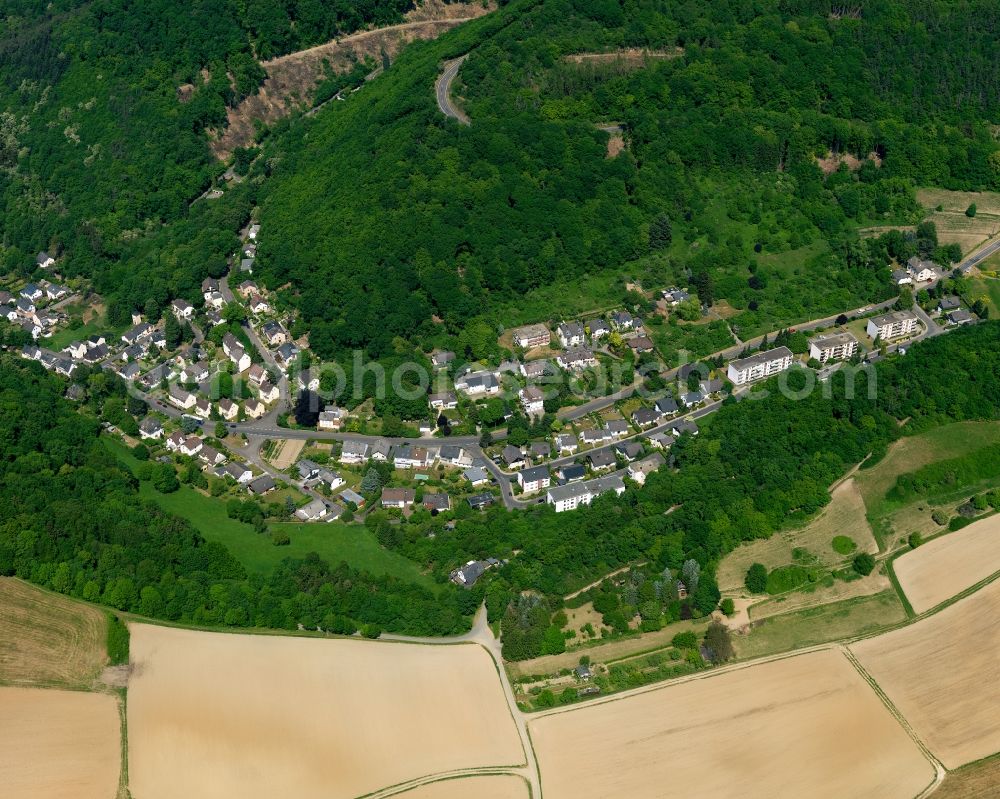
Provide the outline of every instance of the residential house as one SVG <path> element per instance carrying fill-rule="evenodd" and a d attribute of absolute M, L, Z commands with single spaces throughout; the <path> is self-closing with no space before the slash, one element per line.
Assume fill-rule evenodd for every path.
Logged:
<path fill-rule="evenodd" d="M 844 332 L 813 337 L 809 341 L 809 357 L 823 363 L 833 360 L 847 360 L 854 356 L 859 346 L 857 339 L 849 333 Z"/>
<path fill-rule="evenodd" d="M 663 298 L 669 306 L 674 307 L 690 299 L 691 295 L 687 291 L 673 287 L 663 291 L 662 294 Z"/>
<path fill-rule="evenodd" d="M 207 364 L 203 362 L 193 362 L 185 365 L 180 372 L 179 377 L 180 381 L 185 384 L 198 384 L 208 379 L 209 375 L 209 368 Z"/>
<path fill-rule="evenodd" d="M 941 312 L 947 312 L 961 308 L 961 300 L 956 296 L 951 295 L 940 298 L 937 308 L 937 310 Z"/>
<path fill-rule="evenodd" d="M 620 496 L 626 489 L 623 478 L 620 474 L 613 474 L 596 478 L 585 484 L 594 498 L 604 493 L 613 492 Z"/>
<path fill-rule="evenodd" d="M 364 441 L 351 439 L 344 442 L 340 459 L 340 462 L 346 464 L 358 464 L 362 463 L 368 459 L 369 449 L 369 445 Z"/>
<path fill-rule="evenodd" d="M 130 362 L 123 365 L 117 370 L 117 374 L 123 379 L 131 382 L 135 380 L 140 376 L 141 370 L 140 365 L 134 362 Z"/>
<path fill-rule="evenodd" d="M 502 459 L 510 469 L 515 470 L 520 469 L 527 465 L 524 455 L 520 449 L 512 445 L 507 444 L 504 448 L 501 455 Z"/>
<path fill-rule="evenodd" d="M 607 431 L 603 429 L 588 429 L 582 431 L 579 436 L 582 443 L 585 445 L 595 446 L 603 443 L 609 439 Z"/>
<path fill-rule="evenodd" d="M 50 283 L 46 285 L 45 290 L 46 297 L 51 300 L 58 300 L 68 296 L 68 290 L 64 287 L 57 284 Z"/>
<path fill-rule="evenodd" d="M 437 410 L 447 410 L 456 409 L 458 405 L 457 397 L 455 393 L 447 391 L 430 394 L 428 398 L 430 407 Z"/>
<path fill-rule="evenodd" d="M 333 405 L 328 405 L 319 414 L 317 426 L 319 430 L 339 430 L 342 426 L 347 417 L 347 410 Z"/>
<path fill-rule="evenodd" d="M 783 346 L 755 354 L 747 358 L 734 360 L 729 364 L 727 374 L 730 381 L 737 386 L 774 375 L 791 367 L 793 355 L 788 348 Z"/>
<path fill-rule="evenodd" d="M 949 313 L 947 318 L 950 323 L 957 325 L 962 325 L 970 323 L 975 319 L 966 309 L 958 309 Z"/>
<path fill-rule="evenodd" d="M 182 454 L 187 456 L 194 457 L 203 448 L 203 443 L 201 439 L 192 435 L 185 438 L 182 444 L 179 446 L 178 451 Z"/>
<path fill-rule="evenodd" d="M 187 437 L 181 432 L 175 431 L 166 439 L 165 444 L 166 448 L 170 451 L 178 451 Z"/>
<path fill-rule="evenodd" d="M 237 421 L 239 414 L 239 404 L 230 399 L 224 398 L 218 401 L 218 410 L 221 417 L 225 420 L 230 422 Z"/>
<path fill-rule="evenodd" d="M 106 359 L 110 356 L 110 351 L 106 345 L 98 345 L 100 346 L 90 348 L 83 354 L 82 359 L 85 363 L 92 365 L 100 362 Z"/>
<path fill-rule="evenodd" d="M 627 474 L 633 481 L 641 485 L 645 483 L 647 476 L 651 473 L 657 470 L 665 464 L 665 459 L 658 453 L 654 453 L 647 457 L 629 464 L 627 468 Z"/>
<path fill-rule="evenodd" d="M 467 373 L 456 380 L 455 385 L 456 389 L 465 393 L 469 396 L 490 395 L 497 394 L 500 390 L 500 384 L 495 373 L 488 371 L 481 371 Z"/>
<path fill-rule="evenodd" d="M 376 461 L 383 462 L 388 461 L 393 449 L 393 445 L 386 439 L 379 438 L 374 441 L 371 446 L 371 458 Z"/>
<path fill-rule="evenodd" d="M 248 486 L 248 490 L 255 495 L 263 495 L 276 488 L 276 484 L 273 478 L 268 474 L 263 474 L 249 482 Z"/>
<path fill-rule="evenodd" d="M 252 419 L 262 418 L 267 412 L 267 408 L 263 403 L 256 399 L 250 399 L 244 403 L 244 407 L 245 415 Z"/>
<path fill-rule="evenodd" d="M 153 327 L 147 323 L 139 323 L 123 333 L 120 339 L 127 345 L 131 345 L 135 344 L 141 340 L 146 339 L 151 337 L 154 331 Z"/>
<path fill-rule="evenodd" d="M 311 369 L 304 369 L 296 375 L 296 384 L 299 392 L 307 390 L 315 392 L 319 390 L 321 384 L 321 380 L 318 374 L 314 373 Z"/>
<path fill-rule="evenodd" d="M 535 466 L 537 467 L 527 468 L 522 470 L 517 473 L 517 481 L 524 493 L 533 493 L 549 486 L 551 481 L 550 474 L 548 468 L 544 466 Z"/>
<path fill-rule="evenodd" d="M 605 422 L 604 429 L 608 438 L 619 438 L 628 435 L 630 431 L 628 423 L 624 420 L 618 419 L 613 419 Z"/>
<path fill-rule="evenodd" d="M 166 364 L 162 363 L 157 365 L 142 375 L 139 382 L 146 390 L 151 390 L 160 384 L 169 376 L 170 372 L 169 368 Z"/>
<path fill-rule="evenodd" d="M 626 343 L 631 350 L 637 354 L 645 354 L 653 351 L 654 345 L 651 339 L 646 336 L 638 336 L 626 339 Z"/>
<path fill-rule="evenodd" d="M 327 485 L 331 490 L 335 490 L 346 482 L 340 474 L 327 468 L 320 468 L 314 479 L 323 484 Z"/>
<path fill-rule="evenodd" d="M 15 303 L 15 309 L 18 315 L 25 316 L 32 316 L 36 311 L 36 307 L 34 302 L 24 297 L 19 297 Z"/>
<path fill-rule="evenodd" d="M 328 512 L 327 504 L 320 499 L 316 498 L 295 511 L 294 515 L 299 519 L 303 521 L 315 521 L 325 518 Z"/>
<path fill-rule="evenodd" d="M 641 322 L 626 311 L 616 311 L 611 314 L 610 320 L 612 328 L 617 331 L 626 331 L 634 329 Z"/>
<path fill-rule="evenodd" d="M 526 414 L 530 416 L 544 413 L 544 393 L 540 388 L 534 385 L 530 385 L 519 391 L 519 396 L 520 402 Z"/>
<path fill-rule="evenodd" d="M 275 353 L 275 358 L 282 367 L 288 368 L 299 354 L 300 350 L 293 342 L 288 342 L 278 347 Z"/>
<path fill-rule="evenodd" d="M 264 298 L 259 295 L 251 295 L 248 299 L 248 306 L 253 314 L 262 314 L 270 312 L 271 309 L 269 303 Z"/>
<path fill-rule="evenodd" d="M 210 466 L 218 465 L 222 463 L 226 460 L 226 456 L 217 449 L 208 445 L 203 445 L 198 454 L 198 459 Z"/>
<path fill-rule="evenodd" d="M 599 317 L 585 322 L 585 327 L 594 343 L 611 334 L 611 328 L 607 322 Z"/>
<path fill-rule="evenodd" d="M 206 295 L 212 292 L 219 291 L 220 287 L 219 281 L 214 278 L 208 277 L 203 280 L 201 287 L 202 295 Z"/>
<path fill-rule="evenodd" d="M 431 358 L 432 366 L 436 369 L 444 369 L 455 360 L 455 353 L 451 351 L 439 351 L 432 353 Z"/>
<path fill-rule="evenodd" d="M 193 305 L 185 299 L 176 299 L 171 304 L 171 310 L 178 319 L 188 321 L 193 317 L 195 310 Z"/>
<path fill-rule="evenodd" d="M 204 300 L 207 308 L 213 309 L 217 311 L 222 309 L 225 306 L 226 302 L 224 295 L 218 291 L 214 291 L 204 294 Z"/>
<path fill-rule="evenodd" d="M 571 349 L 561 353 L 557 357 L 557 362 L 560 367 L 574 371 L 582 371 L 588 368 L 595 367 L 598 363 L 592 351 L 586 348 L 579 348 L 577 349 Z"/>
<path fill-rule="evenodd" d="M 183 410 L 187 410 L 193 408 L 197 401 L 196 395 L 173 383 L 169 388 L 168 393 L 168 398 L 170 403 Z"/>
<path fill-rule="evenodd" d="M 260 230 L 260 224 L 254 223 L 249 226 L 247 235 L 249 240 L 256 240 Z"/>
<path fill-rule="evenodd" d="M 269 404 L 276 401 L 280 398 L 280 392 L 277 386 L 267 380 L 258 387 L 258 395 L 261 401 Z"/>
<path fill-rule="evenodd" d="M 476 510 L 480 510 L 494 503 L 495 500 L 492 494 L 488 493 L 481 493 L 467 497 L 467 502 L 472 509 Z"/>
<path fill-rule="evenodd" d="M 408 444 L 404 444 L 395 451 L 393 458 L 395 468 L 400 469 L 404 469 L 423 468 L 432 465 L 434 460 L 427 448 Z"/>
<path fill-rule="evenodd" d="M 689 419 L 682 419 L 673 423 L 671 427 L 671 432 L 674 437 L 678 437 L 685 433 L 692 435 L 698 435 L 699 431 L 697 424 Z"/>
<path fill-rule="evenodd" d="M 436 428 L 436 423 L 428 419 L 423 419 L 418 422 L 418 430 L 421 436 L 430 436 Z"/>
<path fill-rule="evenodd" d="M 235 366 L 237 373 L 241 373 L 249 369 L 252 364 L 251 357 L 245 350 L 242 345 L 238 344 L 232 348 L 228 354 Z"/>
<path fill-rule="evenodd" d="M 529 379 L 537 379 L 549 373 L 549 361 L 541 358 L 540 360 L 530 361 L 520 364 L 519 369 L 521 375 Z"/>
<path fill-rule="evenodd" d="M 561 434 L 556 436 L 555 443 L 560 455 L 569 454 L 574 454 L 578 449 L 578 444 L 576 438 L 570 434 Z"/>
<path fill-rule="evenodd" d="M 296 463 L 296 469 L 301 480 L 309 480 L 318 476 L 320 469 L 320 465 L 310 459 L 302 459 Z"/>
<path fill-rule="evenodd" d="M 80 341 L 74 341 L 62 349 L 62 352 L 68 355 L 75 360 L 81 360 L 88 350 L 89 349 L 85 343 Z"/>
<path fill-rule="evenodd" d="M 231 461 L 225 466 L 225 472 L 239 484 L 244 485 L 250 482 L 254 477 L 253 473 L 245 464 Z"/>
<path fill-rule="evenodd" d="M 564 322 L 558 326 L 557 331 L 558 337 L 563 347 L 568 349 L 581 347 L 585 342 L 585 334 L 583 326 L 576 322 Z"/>
<path fill-rule="evenodd" d="M 668 416 L 676 413 L 679 411 L 679 407 L 676 401 L 672 395 L 668 395 L 657 400 L 654 405 L 655 410 L 662 416 Z"/>
<path fill-rule="evenodd" d="M 617 463 L 615 456 L 609 449 L 600 449 L 588 453 L 587 458 L 593 471 L 599 471 L 615 467 Z"/>
<path fill-rule="evenodd" d="M 24 288 L 20 290 L 19 295 L 24 298 L 34 302 L 41 300 L 44 296 L 43 290 L 37 285 L 33 283 L 29 283 Z"/>
<path fill-rule="evenodd" d="M 246 280 L 238 285 L 237 291 L 244 299 L 248 299 L 250 296 L 259 294 L 259 289 L 256 283 L 251 280 Z"/>
<path fill-rule="evenodd" d="M 909 285 L 913 285 L 913 277 L 906 269 L 897 269 L 892 272 L 892 279 L 895 285 L 900 286 Z"/>
<path fill-rule="evenodd" d="M 487 472 L 482 467 L 474 466 L 467 469 L 463 474 L 465 478 L 474 488 L 490 482 L 490 478 Z"/>
<path fill-rule="evenodd" d="M 626 441 L 617 443 L 613 448 L 616 454 L 622 457 L 627 461 L 633 461 L 643 454 L 643 448 L 641 444 L 635 441 Z"/>
<path fill-rule="evenodd" d="M 546 503 L 553 506 L 556 513 L 574 509 L 582 505 L 589 504 L 593 497 L 592 493 L 586 483 L 572 482 L 564 485 L 548 487 L 546 498 Z"/>
<path fill-rule="evenodd" d="M 441 446 L 439 453 L 439 458 L 442 463 L 459 468 L 466 468 L 471 466 L 473 462 L 472 456 L 463 447 L 456 445 L 447 444 Z"/>
<path fill-rule="evenodd" d="M 550 332 L 546 326 L 542 324 L 533 324 L 514 329 L 512 338 L 514 345 L 526 350 L 531 348 L 550 345 L 551 337 Z"/>
<path fill-rule="evenodd" d="M 708 379 L 700 381 L 699 385 L 699 390 L 706 397 L 712 394 L 716 394 L 722 391 L 725 384 L 723 380 L 719 379 Z"/>
<path fill-rule="evenodd" d="M 241 273 L 252 274 L 254 262 L 254 258 L 243 258 L 240 262 L 240 269 Z"/>
<path fill-rule="evenodd" d="M 258 387 L 265 382 L 268 382 L 270 378 L 268 373 L 262 365 L 258 364 L 252 364 L 249 368 L 247 375 L 247 378 L 250 383 Z"/>
<path fill-rule="evenodd" d="M 413 504 L 415 497 L 415 490 L 408 488 L 385 488 L 382 492 L 381 501 L 382 507 L 391 508 L 403 509 Z"/>
<path fill-rule="evenodd" d="M 469 588 L 473 586 L 487 569 L 501 565 L 496 559 L 491 558 L 484 561 L 470 561 L 460 568 L 452 571 L 449 576 L 453 582 L 463 587 Z"/>
<path fill-rule="evenodd" d="M 208 419 L 211 414 L 211 404 L 207 398 L 203 397 L 197 397 L 194 405 L 192 409 L 194 414 L 204 419 Z"/>
<path fill-rule="evenodd" d="M 912 276 L 915 282 L 924 282 L 934 280 L 937 276 L 934 262 L 927 260 L 923 260 L 916 256 L 912 256 L 907 263 L 907 270 Z"/>
<path fill-rule="evenodd" d="M 632 422 L 639 428 L 646 428 L 654 425 L 660 420 L 660 414 L 654 409 L 642 407 L 635 410 L 631 415 Z"/>
<path fill-rule="evenodd" d="M 551 445 L 545 441 L 534 441 L 529 443 L 528 453 L 534 462 L 536 462 L 548 458 L 551 454 Z"/>
<path fill-rule="evenodd" d="M 435 493 L 425 493 L 423 499 L 423 507 L 435 514 L 446 511 L 451 510 L 451 503 L 450 496 L 444 492 L 439 492 Z"/>
<path fill-rule="evenodd" d="M 288 339 L 288 334 L 284 327 L 278 322 L 273 320 L 265 323 L 261 328 L 261 334 L 270 346 L 276 346 L 285 343 Z"/>
<path fill-rule="evenodd" d="M 213 309 L 206 311 L 205 318 L 212 327 L 216 327 L 224 324 L 226 320 L 222 316 L 217 310 Z"/>
<path fill-rule="evenodd" d="M 586 475 L 586 470 L 583 465 L 574 463 L 565 465 L 559 468 L 555 474 L 560 485 L 584 479 Z"/>
<path fill-rule="evenodd" d="M 157 418 L 151 415 L 146 415 L 139 424 L 139 431 L 142 439 L 160 439 L 163 435 L 163 425 Z"/>
<path fill-rule="evenodd" d="M 55 259 L 51 255 L 44 251 L 40 251 L 36 257 L 36 265 L 41 268 L 46 269 L 51 267 L 55 264 Z"/>
<path fill-rule="evenodd" d="M 4 318 L 10 322 L 14 322 L 18 316 L 16 309 L 8 305 L 0 305 L 0 318 Z"/>
<path fill-rule="evenodd" d="M 867 326 L 867 333 L 873 340 L 877 338 L 886 341 L 911 335 L 917 332 L 919 328 L 919 319 L 913 311 L 907 310 L 902 310 L 869 319 Z"/>
<path fill-rule="evenodd" d="M 690 408 L 704 401 L 705 397 L 701 391 L 695 391 L 691 392 L 686 392 L 681 394 L 680 399 L 681 404 L 686 408 Z"/>

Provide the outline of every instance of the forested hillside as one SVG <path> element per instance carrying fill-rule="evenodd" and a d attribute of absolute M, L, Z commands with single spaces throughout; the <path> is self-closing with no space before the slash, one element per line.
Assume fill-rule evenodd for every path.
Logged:
<path fill-rule="evenodd" d="M 252 0 L 246 3 L 229 0 L 13 0 L 3 3 L 0 19 L 0 269 L 28 271 L 39 249 L 65 253 L 64 271 L 94 277 L 100 290 L 123 298 L 109 309 L 120 317 L 132 307 L 142 308 L 149 297 L 179 295 L 209 272 L 203 261 L 214 259 L 214 271 L 236 243 L 231 236 L 239 228 L 188 210 L 190 204 L 224 168 L 211 157 L 206 130 L 224 124 L 227 108 L 256 90 L 264 75 L 258 61 L 306 47 L 368 25 L 398 22 L 413 0 Z M 157 240 L 162 223 L 178 223 L 185 228 Z"/>
<path fill-rule="evenodd" d="M 740 329 L 760 332 L 775 321 L 808 318 L 881 297 L 888 287 L 888 261 L 857 247 L 855 229 L 863 224 L 911 224 L 919 219 L 914 184 L 974 189 L 1000 186 L 1000 157 L 990 124 L 1000 122 L 1000 60 L 996 56 L 1000 9 L 990 1 L 884 0 L 859 3 L 857 17 L 833 13 L 834 4 L 817 0 L 669 4 L 636 0 L 519 0 L 430 44 L 414 47 L 355 101 L 337 105 L 272 143 L 263 206 L 264 237 L 259 259 L 275 287 L 292 280 L 317 353 L 330 358 L 359 345 L 377 355 L 391 350 L 399 335 L 422 344 L 439 343 L 480 317 L 494 327 L 520 321 L 514 308 L 536 289 L 627 268 L 663 281 L 692 282 L 707 303 L 723 297 L 740 310 Z M 455 91 L 473 123 L 462 127 L 438 112 L 432 90 L 442 60 L 467 53 Z M 566 55 L 643 48 L 669 57 L 567 61 Z M 597 125 L 620 123 L 626 148 L 607 158 L 608 134 Z M 761 256 L 784 254 L 791 267 L 770 266 Z"/>

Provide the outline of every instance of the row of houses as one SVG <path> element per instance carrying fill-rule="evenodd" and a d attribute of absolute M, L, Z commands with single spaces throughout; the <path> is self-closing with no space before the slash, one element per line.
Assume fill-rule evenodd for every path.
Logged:
<path fill-rule="evenodd" d="M 395 468 L 408 469 L 428 468 L 439 462 L 448 466 L 466 469 L 472 466 L 473 460 L 472 454 L 461 446 L 446 444 L 432 447 L 407 443 L 395 447 L 385 439 L 347 439 L 343 444 L 340 459 L 341 464 L 356 465 L 372 460 L 383 462 L 392 461 Z"/>

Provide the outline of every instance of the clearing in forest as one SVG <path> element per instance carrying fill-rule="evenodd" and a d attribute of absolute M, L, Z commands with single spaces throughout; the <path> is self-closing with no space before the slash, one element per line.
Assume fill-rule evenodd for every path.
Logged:
<path fill-rule="evenodd" d="M 546 799 L 595 799 L 599 797 L 663 795 L 666 786 L 682 786 L 685 799 L 705 799 L 738 795 L 747 799 L 789 796 L 911 799 L 932 783 L 935 771 L 907 733 L 840 650 L 826 650 L 738 668 L 547 715 L 528 722 L 539 765 L 542 789 Z M 601 764 L 599 770 L 581 764 Z"/>
<path fill-rule="evenodd" d="M 1000 582 L 993 582 L 974 594 L 915 624 L 851 645 L 850 649 L 921 739 L 946 768 L 953 769 L 1000 751 L 1000 669 L 1000 627 L 994 622 L 1000 610 Z"/>
<path fill-rule="evenodd" d="M 112 799 L 118 790 L 121 766 L 120 721 L 116 697 L 107 694 L 45 689 L 0 687 L 0 794 L 6 799 Z"/>
<path fill-rule="evenodd" d="M 129 686 L 128 707 L 130 788 L 139 799 L 173 799 L 184 796 L 221 796 L 251 799 L 293 796 L 298 799 L 354 797 L 419 778 L 460 769 L 511 766 L 524 764 L 525 756 L 492 657 L 478 644 L 422 645 L 361 640 L 211 633 L 145 625 L 131 626 L 131 658 L 135 671 Z"/>
<path fill-rule="evenodd" d="M 1000 515 L 992 515 L 956 532 L 945 534 L 897 558 L 892 564 L 894 572 L 915 613 L 923 613 L 1000 571 Z"/>
<path fill-rule="evenodd" d="M 855 552 L 877 552 L 877 547 L 865 514 L 865 505 L 853 477 L 840 482 L 832 491 L 830 503 L 805 527 L 776 533 L 769 538 L 753 541 L 734 550 L 723 559 L 718 570 L 719 588 L 725 593 L 738 593 L 744 589 L 744 578 L 751 564 L 758 562 L 770 569 L 795 563 L 794 553 L 796 549 L 806 550 L 811 557 L 807 566 L 833 566 L 845 560 L 845 556 L 834 551 L 831 544 L 835 536 L 847 536 L 855 542 Z"/>
<path fill-rule="evenodd" d="M 938 189 L 922 189 L 917 192 L 917 201 L 928 210 L 930 220 L 936 224 L 939 241 L 943 244 L 958 243 L 962 249 L 963 254 L 968 254 L 989 238 L 1000 233 L 1000 192 L 967 192 Z M 974 217 L 968 217 L 965 212 L 974 203 L 977 210 Z M 935 210 L 941 205 L 941 211 Z"/>
<path fill-rule="evenodd" d="M 104 613 L 88 605 L 43 590 L 13 578 L 0 578 L 0 683 L 11 684 L 56 685 L 70 687 L 91 687 L 106 661 L 107 620 Z"/>

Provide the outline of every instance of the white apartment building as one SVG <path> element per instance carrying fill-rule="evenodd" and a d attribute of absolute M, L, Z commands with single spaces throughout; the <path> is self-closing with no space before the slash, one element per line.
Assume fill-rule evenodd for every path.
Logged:
<path fill-rule="evenodd" d="M 914 312 L 907 310 L 902 310 L 869 319 L 867 326 L 867 333 L 872 339 L 879 338 L 884 341 L 911 335 L 919 329 L 919 320 Z"/>
<path fill-rule="evenodd" d="M 817 336 L 809 340 L 809 351 L 810 357 L 822 363 L 832 360 L 848 360 L 857 352 L 858 342 L 853 335 L 846 333 L 834 334 Z"/>
<path fill-rule="evenodd" d="M 546 495 L 546 504 L 553 505 L 557 513 L 574 509 L 582 505 L 589 504 L 593 496 L 588 486 L 583 483 L 570 483 L 562 486 L 554 486 L 549 488 Z"/>
<path fill-rule="evenodd" d="M 790 368 L 793 356 L 790 350 L 786 347 L 779 347 L 767 351 L 758 353 L 744 359 L 740 359 L 730 362 L 727 373 L 729 380 L 737 386 L 768 377 Z"/>

